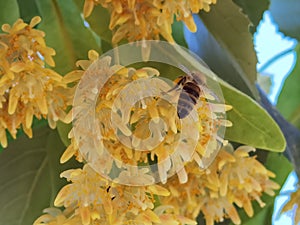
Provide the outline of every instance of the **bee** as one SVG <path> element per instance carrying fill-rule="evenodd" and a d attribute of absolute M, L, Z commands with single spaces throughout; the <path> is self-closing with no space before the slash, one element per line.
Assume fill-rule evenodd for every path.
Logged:
<path fill-rule="evenodd" d="M 177 114 L 179 118 L 179 119 L 183 119 L 189 115 L 197 103 L 201 95 L 205 97 L 204 91 L 209 91 L 214 98 L 217 96 L 209 90 L 206 84 L 206 80 L 204 75 L 202 73 L 198 72 L 192 72 L 188 71 L 185 67 L 181 66 L 181 68 L 186 74 L 179 77 L 173 81 L 176 83 L 175 87 L 168 91 L 168 92 L 172 91 L 176 89 L 181 91 L 180 92 L 177 107 Z"/>

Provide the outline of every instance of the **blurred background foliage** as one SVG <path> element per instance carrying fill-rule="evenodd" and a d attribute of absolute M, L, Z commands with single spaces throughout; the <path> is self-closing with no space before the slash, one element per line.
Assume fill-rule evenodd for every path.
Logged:
<path fill-rule="evenodd" d="M 232 121 L 234 126 L 226 130 L 225 138 L 234 143 L 251 145 L 259 149 L 258 156 L 267 168 L 276 174 L 276 182 L 282 186 L 290 173 L 294 168 L 299 178 L 300 172 L 300 65 L 299 57 L 300 51 L 299 45 L 289 50 L 297 55 L 295 66 L 285 81 L 276 106 L 271 104 L 257 82 L 258 78 L 256 69 L 257 59 L 253 41 L 253 36 L 265 11 L 269 10 L 280 31 L 284 34 L 299 41 L 300 37 L 300 0 L 218 0 L 217 4 L 212 6 L 209 13 L 203 11 L 194 16 L 198 29 L 196 33 L 187 33 L 182 22 L 174 22 L 173 27 L 173 37 L 178 44 L 188 48 L 202 58 L 214 73 L 218 75 L 226 103 L 232 105 L 233 109 L 228 114 L 228 119 Z M 59 158 L 69 142 L 67 135 L 72 126 L 59 123 L 56 130 L 50 130 L 44 120 L 34 122 L 34 134 L 32 139 L 26 138 L 20 130 L 16 140 L 9 139 L 9 146 L 0 153 L 0 197 L 1 201 L 0 210 L 0 224 L 11 225 L 30 225 L 41 213 L 43 209 L 51 206 L 59 189 L 66 184 L 65 180 L 59 178 L 60 172 L 66 169 L 81 166 L 74 161 L 60 166 Z M 47 33 L 45 37 L 47 45 L 55 49 L 57 54 L 54 58 L 56 65 L 54 70 L 63 75 L 76 68 L 75 64 L 78 59 L 86 59 L 88 50 L 93 49 L 101 53 L 112 49 L 112 34 L 108 27 L 110 16 L 106 9 L 98 5 L 85 21 L 82 14 L 84 0 L 0 0 L 0 24 L 8 23 L 12 25 L 20 17 L 27 23 L 35 16 L 40 16 L 43 21 L 37 27 Z M 262 209 L 256 204 L 254 217 L 250 218 L 241 210 L 240 214 L 243 224 L 251 225 L 264 224 L 270 224 L 273 210 L 275 197 L 263 196 L 266 206 Z M 178 75 L 169 68 L 163 67 L 164 74 L 172 74 L 170 78 L 174 78 Z M 200 214 L 198 224 L 204 224 Z M 231 224 L 228 220 L 221 224 Z M 276 63 L 275 58 L 269 62 Z"/>

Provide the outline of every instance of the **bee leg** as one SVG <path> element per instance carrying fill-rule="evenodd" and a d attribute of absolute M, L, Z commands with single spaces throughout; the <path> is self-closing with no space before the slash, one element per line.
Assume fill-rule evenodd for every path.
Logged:
<path fill-rule="evenodd" d="M 176 79 L 175 79 L 174 83 L 175 81 L 176 85 L 168 91 L 166 92 L 168 93 L 173 91 L 180 88 L 178 87 L 186 82 L 186 76 L 181 76 L 179 77 Z"/>
<path fill-rule="evenodd" d="M 177 89 L 179 89 L 179 85 L 177 83 L 175 86 L 166 92 L 167 93 L 169 93 Z"/>
<path fill-rule="evenodd" d="M 180 89 L 178 84 L 175 85 L 175 86 L 167 91 L 161 91 L 162 94 L 167 94 L 175 90 L 179 91 L 178 90 Z"/>

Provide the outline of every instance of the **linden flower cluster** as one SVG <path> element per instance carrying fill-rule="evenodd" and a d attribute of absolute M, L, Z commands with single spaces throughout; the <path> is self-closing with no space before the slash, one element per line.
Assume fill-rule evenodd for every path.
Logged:
<path fill-rule="evenodd" d="M 89 60 L 81 60 L 76 64 L 83 69 L 70 72 L 62 79 L 65 83 L 77 81 L 85 73 L 82 79 L 88 81 L 85 93 L 79 82 L 77 89 L 83 90 L 78 102 L 74 101 L 73 108 L 75 116 L 73 129 L 70 133 L 71 143 L 61 158 L 61 162 L 65 162 L 75 154 L 77 160 L 84 163 L 83 169 L 73 169 L 63 172 L 60 176 L 67 179 L 70 183 L 61 189 L 55 200 L 54 205 L 65 209 L 51 208 L 44 210 L 45 214 L 41 216 L 35 221 L 34 225 L 58 225 L 75 224 L 82 225 L 124 224 L 147 225 L 170 224 L 187 225 L 197 224 L 195 220 L 200 211 L 204 214 L 207 225 L 213 225 L 215 221 L 222 221 L 226 218 L 230 218 L 236 225 L 241 223 L 235 205 L 244 209 L 249 216 L 254 215 L 251 201 L 256 200 L 262 208 L 264 204 L 260 198 L 263 193 L 274 195 L 274 189 L 279 189 L 278 185 L 268 178 L 275 176 L 254 158 L 249 156 L 249 152 L 255 149 L 246 146 L 240 147 L 234 151 L 230 145 L 223 147 L 210 167 L 205 170 L 198 169 L 204 167 L 205 160 L 215 156 L 218 152 L 220 143 L 226 144 L 217 134 L 218 127 L 231 125 L 218 113 L 227 106 L 208 102 L 205 96 L 200 96 L 199 103 L 196 108 L 196 116 L 189 127 L 177 157 L 172 156 L 184 131 L 184 124 L 180 122 L 176 111 L 171 102 L 161 97 L 141 97 L 141 101 L 135 102 L 128 111 L 124 113 L 132 94 L 127 87 L 144 79 L 153 81 L 159 74 L 157 70 L 147 67 L 139 69 L 129 68 L 111 64 L 111 57 L 103 57 L 99 60 L 99 55 L 94 51 L 89 51 Z M 156 180 L 147 169 L 138 169 L 141 165 L 154 163 L 156 163 L 160 180 L 165 186 L 155 185 Z M 167 179 L 170 169 L 170 165 L 182 164 L 181 170 L 176 170 L 178 178 Z M 101 83 L 96 78 L 90 75 L 109 77 L 100 89 L 95 90 L 95 84 Z M 136 169 L 121 171 L 117 176 L 110 179 L 105 178 L 122 169 L 124 165 L 136 166 Z M 93 115 L 87 107 L 97 94 L 96 102 Z M 195 136 L 196 132 L 199 136 L 196 143 L 191 141 Z M 113 158 L 109 158 L 104 153 L 106 149 Z M 135 95 L 139 95 L 139 90 L 133 87 Z M 151 126 L 151 121 L 155 121 L 155 130 Z M 97 149 L 93 149 L 92 144 L 97 142 Z M 186 150 L 193 146 L 192 153 Z M 92 116 L 96 117 L 92 122 L 89 120 Z M 84 122 L 80 123 L 81 117 L 85 118 Z M 161 142 L 157 145 L 153 144 L 157 140 Z M 137 151 L 138 148 L 144 148 L 144 151 Z M 145 93 L 146 87 L 140 87 Z M 99 171 L 106 171 L 105 175 Z M 160 118 L 166 122 L 161 123 Z M 117 101 L 120 96 L 122 101 Z M 167 85 L 166 90 L 171 88 Z M 122 95 L 124 89 L 126 94 Z M 115 117 L 110 117 L 115 113 Z M 130 185 L 121 185 L 125 183 Z M 151 185 L 142 185 L 146 183 Z"/>
<path fill-rule="evenodd" d="M 39 217 L 34 223 L 34 225 L 62 225 L 66 224 L 79 225 L 124 225 L 129 224 L 142 225 L 175 224 L 195 225 L 198 224 L 194 221 L 174 213 L 174 208 L 170 205 L 162 205 L 155 207 L 159 203 L 157 196 L 165 196 L 169 195 L 169 191 L 160 186 L 156 185 L 140 187 L 129 186 L 125 186 L 111 183 L 102 177 L 86 164 L 82 169 L 74 169 L 63 172 L 61 176 L 66 178 L 72 182 L 61 189 L 55 200 L 54 205 L 58 207 L 65 206 L 65 211 L 54 208 L 49 208 L 44 210 L 45 214 Z"/>
<path fill-rule="evenodd" d="M 294 210 L 294 207 L 296 207 L 294 220 L 294 224 L 299 224 L 300 222 L 300 190 L 298 187 L 298 190 L 292 193 L 290 197 L 290 199 L 284 207 L 283 206 L 282 213 L 285 212 L 292 210 Z"/>
<path fill-rule="evenodd" d="M 84 8 L 83 12 L 85 17 L 88 17 L 92 12 L 95 5 L 100 5 L 109 10 L 111 15 L 109 27 L 113 32 L 112 42 L 117 43 L 123 39 L 126 39 L 130 42 L 140 40 L 146 40 L 159 39 L 159 34 L 168 41 L 172 43 L 174 42 L 172 35 L 172 30 L 171 25 L 174 23 L 174 14 L 177 20 L 182 20 L 193 33 L 197 30 L 196 26 L 192 16 L 193 13 L 197 13 L 202 9 L 206 11 L 210 11 L 210 4 L 215 4 L 217 0 L 167 0 L 165 1 L 157 0 L 92 0 L 85 0 Z"/>
<path fill-rule="evenodd" d="M 62 206 L 66 209 L 62 211 L 55 208 L 45 209 L 45 215 L 40 216 L 33 225 L 47 224 L 51 225 L 70 224 L 82 224 L 86 225 L 93 224 L 145 224 L 149 225 L 162 224 L 197 224 L 196 221 L 184 216 L 171 204 L 163 204 L 159 203 L 159 197 L 168 196 L 170 191 L 158 185 L 138 186 L 127 186 L 110 182 L 94 170 L 95 165 L 85 164 L 83 169 L 74 169 L 63 172 L 61 176 L 67 178 L 71 183 L 62 188 L 53 204 L 58 207 Z M 149 153 L 151 158 L 157 157 L 158 164 L 165 160 L 174 150 L 180 132 L 182 128 L 176 113 L 176 109 L 164 99 L 152 97 L 145 98 L 130 110 L 131 117 L 129 121 L 130 125 L 134 126 L 131 131 L 135 137 L 141 140 L 148 140 L 147 147 L 151 146 L 150 130 L 149 121 L 160 118 L 164 119 L 170 128 L 164 137 L 164 141 L 150 151 L 136 151 L 122 143 L 122 132 L 127 133 L 121 117 L 118 124 L 120 131 L 117 137 L 110 120 L 110 116 L 113 112 L 113 104 L 122 89 L 132 82 L 158 74 L 158 71 L 151 68 L 144 68 L 137 70 L 132 68 L 118 67 L 116 71 L 114 66 L 110 66 L 110 61 L 108 57 L 98 60 L 98 54 L 94 51 L 89 51 L 89 60 L 82 60 L 77 63 L 83 70 L 72 71 L 63 78 L 63 82 L 72 82 L 77 80 L 83 75 L 84 71 L 94 63 L 100 64 L 97 73 L 103 75 L 104 72 L 114 72 L 113 75 L 99 92 L 96 108 L 96 116 L 101 123 L 100 129 L 103 137 L 101 146 L 105 146 L 114 158 L 128 164 L 137 166 L 141 163 L 149 163 L 148 159 Z M 211 109 L 203 97 L 203 104 L 197 111 L 200 119 L 194 124 L 202 138 L 197 144 L 193 160 L 201 164 L 200 158 L 208 154 L 212 154 L 209 150 L 205 151 L 209 141 L 211 146 L 217 147 L 217 138 L 210 135 L 215 134 L 217 127 L 225 123 L 222 119 L 217 123 L 213 122 Z M 80 131 L 84 136 L 79 140 L 75 140 L 74 131 L 71 131 L 72 142 L 61 158 L 61 162 L 65 162 L 75 154 L 78 161 L 85 162 L 87 155 L 94 159 L 98 156 L 88 148 L 88 154 L 84 156 L 84 152 L 79 151 L 79 147 L 90 146 L 85 142 L 89 136 L 94 135 L 83 127 Z M 138 174 L 120 173 L 116 180 L 118 182 L 134 180 L 134 184 L 138 183 L 142 184 L 146 179 L 154 183 L 151 176 L 138 170 Z M 95 162 L 99 167 L 106 168 L 109 173 L 112 169 L 113 160 L 107 160 L 101 155 L 101 160 Z M 167 165 L 162 163 L 158 168 L 161 178 L 166 181 L 167 171 Z M 187 177 L 184 169 L 178 173 L 179 183 L 185 183 Z M 141 143 L 132 137 L 131 144 L 136 147 Z M 154 140 L 161 140 L 162 136 L 152 135 Z M 85 116 L 90 118 L 89 111 L 83 108 Z M 89 84 L 96 83 L 93 78 Z M 182 158 L 186 154 L 182 149 Z M 214 108 L 218 112 L 217 104 Z M 190 144 L 187 139 L 185 145 Z M 86 73 L 93 72 L 87 69 Z M 93 90 L 92 86 L 87 90 Z M 193 133 L 187 135 L 192 137 Z M 103 150 L 96 153 L 101 154 Z M 120 108 L 124 108 L 121 103 Z M 159 121 L 156 126 L 160 126 Z"/>
<path fill-rule="evenodd" d="M 156 159 L 158 174 L 153 175 L 150 170 L 145 169 L 132 172 L 144 175 L 139 184 L 152 183 L 158 180 L 165 183 L 169 174 L 176 172 L 181 183 L 187 182 L 187 175 L 184 166 L 187 161 L 196 161 L 199 167 L 205 167 L 205 159 L 209 164 L 219 149 L 219 145 L 224 141 L 217 134 L 219 127 L 232 125 L 219 114 L 219 110 L 230 109 L 228 106 L 210 103 L 202 95 L 197 112 L 197 118 L 191 121 L 183 127 L 177 115 L 176 107 L 165 99 L 157 97 L 146 97 L 137 102 L 126 112 L 127 104 L 134 96 L 130 96 L 130 91 L 126 91 L 124 97 L 120 102 L 117 98 L 122 94 L 122 90 L 128 85 L 140 79 L 158 76 L 158 71 L 152 68 L 144 68 L 137 70 L 130 68 L 120 67 L 118 71 L 114 71 L 114 66 L 110 66 L 110 58 L 106 57 L 95 63 L 100 64 L 98 74 L 109 72 L 114 73 L 99 92 L 96 105 L 96 114 L 92 115 L 91 110 L 82 107 L 88 100 L 83 100 L 78 106 L 81 110 L 84 118 L 96 117 L 96 126 L 92 130 L 100 130 L 101 136 L 96 132 L 92 133 L 90 124 L 95 122 L 84 122 L 78 127 L 76 122 L 69 136 L 72 137 L 71 144 L 61 158 L 61 162 L 65 162 L 75 154 L 82 162 L 82 157 L 87 161 L 93 163 L 93 168 L 100 171 L 106 171 L 107 176 L 113 170 L 123 169 L 124 164 L 137 167 L 141 164 L 149 164 Z M 85 68 L 96 60 L 97 54 L 93 51 L 89 52 L 90 61 L 81 61 L 77 63 Z M 73 71 L 63 78 L 69 81 L 75 81 L 84 71 Z M 128 171 L 114 178 L 121 182 L 126 179 L 130 180 L 130 175 Z M 86 95 L 91 95 L 95 79 L 91 78 L 89 82 Z M 98 143 L 98 149 L 93 151 L 90 147 L 96 139 Z M 80 136 L 75 142 L 74 132 L 76 128 Z M 139 96 L 137 88 L 132 88 L 135 95 Z M 106 155 L 104 149 L 108 151 L 110 158 Z M 171 89 L 167 84 L 164 90 Z M 145 87 L 139 91 L 145 92 Z M 151 84 L 148 89 L 155 86 Z M 93 73 L 92 70 L 86 73 Z M 81 120 L 76 118 L 77 122 Z"/>
<path fill-rule="evenodd" d="M 252 200 L 257 201 L 260 206 L 264 208 L 264 204 L 260 198 L 263 193 L 273 196 L 275 194 L 273 190 L 280 189 L 279 185 L 268 178 L 276 176 L 272 172 L 267 170 L 255 157 L 250 157 L 248 152 L 256 150 L 248 146 L 242 146 L 233 151 L 232 145 L 228 145 L 221 150 L 214 161 L 207 170 L 201 171 L 192 163 L 187 165 L 189 178 L 187 183 L 180 185 L 177 179 L 171 179 L 165 186 L 172 193 L 167 197 L 160 198 L 161 204 L 168 204 L 173 205 L 177 213 L 188 217 L 194 219 L 202 212 L 205 218 L 207 225 L 213 225 L 214 221 L 221 222 L 226 218 L 230 218 L 234 224 L 242 224 L 234 204 L 244 209 L 248 216 L 253 217 Z"/>
<path fill-rule="evenodd" d="M 62 83 L 62 77 L 51 69 L 45 68 L 46 64 L 50 66 L 56 66 L 52 57 L 56 53 L 53 49 L 46 46 L 44 38 L 45 34 L 41 31 L 33 28 L 41 21 L 41 17 L 34 17 L 29 24 L 24 23 L 22 19 L 17 20 L 12 27 L 7 24 L 2 25 L 2 29 L 5 33 L 0 35 L 0 123 L 0 142 L 3 147 L 7 147 L 6 128 L 15 139 L 17 130 L 21 125 L 27 136 L 32 137 L 32 132 L 31 127 L 34 115 L 36 118 L 47 117 L 50 127 L 55 128 L 56 121 L 60 120 L 64 121 L 66 115 L 65 112 L 70 97 L 66 88 L 66 84 Z"/>

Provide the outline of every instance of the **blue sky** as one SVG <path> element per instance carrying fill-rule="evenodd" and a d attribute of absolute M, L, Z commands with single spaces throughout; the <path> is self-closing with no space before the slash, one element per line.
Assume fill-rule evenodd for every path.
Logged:
<path fill-rule="evenodd" d="M 296 42 L 294 39 L 289 38 L 285 37 L 282 33 L 277 32 L 278 29 L 277 26 L 272 23 L 271 17 L 269 11 L 264 14 L 263 20 L 258 27 L 257 32 L 254 37 L 255 48 L 257 53 L 258 60 L 259 62 L 257 66 L 259 71 L 262 66 L 266 61 L 285 50 L 295 46 Z M 269 97 L 271 101 L 275 104 L 277 100 L 277 98 L 282 86 L 282 82 L 286 77 L 290 71 L 293 67 L 295 62 L 295 56 L 293 52 L 281 58 L 271 65 L 266 70 L 262 71 L 262 75 L 270 75 L 273 83 Z"/>

